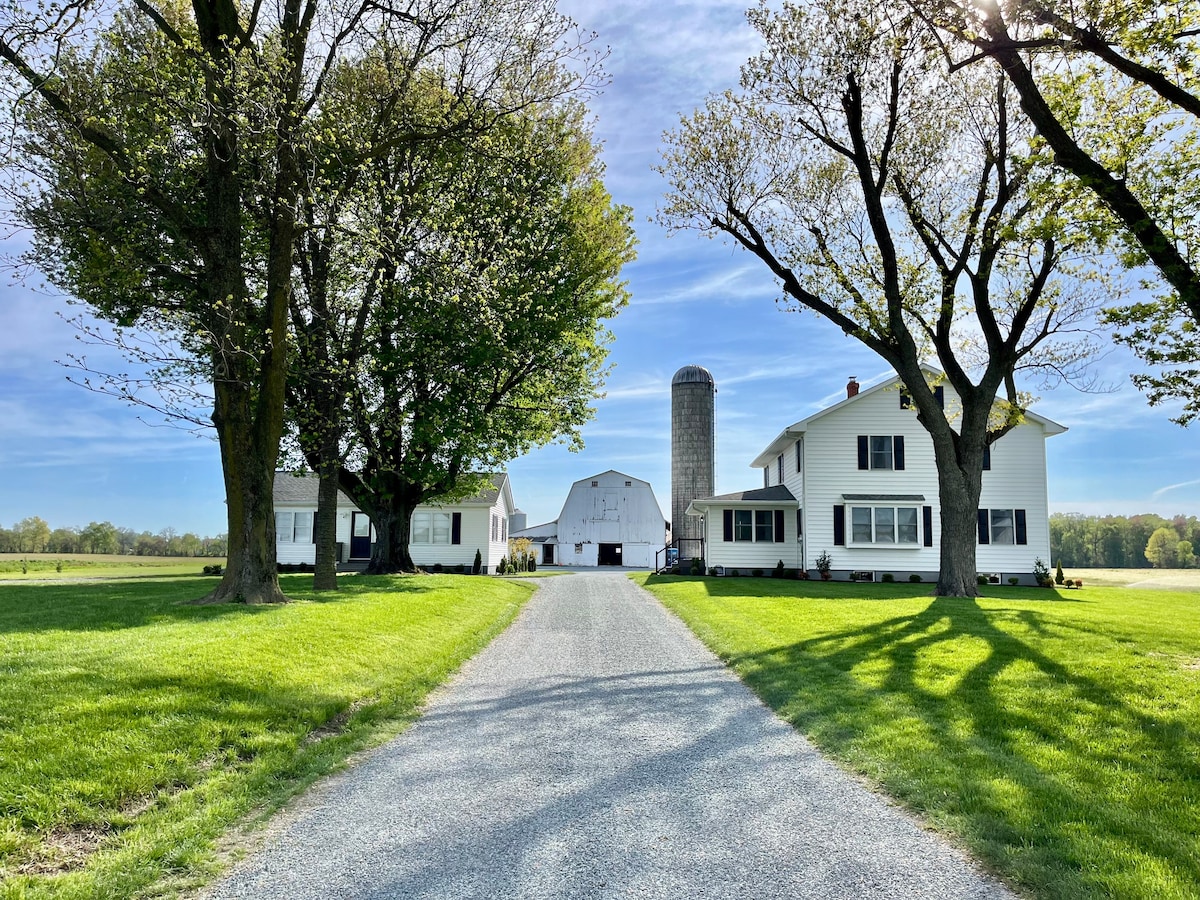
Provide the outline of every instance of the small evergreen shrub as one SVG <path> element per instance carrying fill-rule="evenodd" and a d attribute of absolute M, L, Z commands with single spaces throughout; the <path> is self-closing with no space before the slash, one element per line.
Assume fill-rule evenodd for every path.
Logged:
<path fill-rule="evenodd" d="M 716 567 L 710 567 L 708 570 L 708 575 L 714 577 L 717 575 L 717 571 Z"/>
<path fill-rule="evenodd" d="M 884 583 L 895 583 L 895 578 L 893 573 L 883 573 L 880 580 Z"/>
<path fill-rule="evenodd" d="M 474 559 L 472 571 L 475 575 L 481 574 L 482 566 L 482 558 L 481 551 L 477 549 Z"/>
<path fill-rule="evenodd" d="M 62 560 L 57 560 L 55 566 L 56 572 L 61 573 L 63 570 L 64 565 Z"/>
<path fill-rule="evenodd" d="M 454 570 L 455 574 L 465 574 L 466 569 L 465 565 L 460 563 L 455 565 Z"/>
<path fill-rule="evenodd" d="M 1054 582 L 1058 585 L 1064 584 L 1064 575 L 1060 561 L 1057 565 L 1054 578 Z"/>
<path fill-rule="evenodd" d="M 704 574 L 704 560 L 698 557 L 692 558 L 690 569 L 690 574 L 694 576 L 700 576 Z"/>
<path fill-rule="evenodd" d="M 921 583 L 923 579 L 921 575 L 917 573 L 911 573 L 908 579 L 910 583 Z"/>
<path fill-rule="evenodd" d="M 815 567 L 823 580 L 827 581 L 831 579 L 832 560 L 827 551 L 822 551 L 815 561 Z"/>
<path fill-rule="evenodd" d="M 443 574 L 443 565 L 440 563 L 435 563 L 433 566 L 433 572 L 436 574 Z"/>
<path fill-rule="evenodd" d="M 531 556 L 528 562 L 528 571 L 531 573 L 536 572 L 537 568 L 537 564 L 535 559 Z"/>
<path fill-rule="evenodd" d="M 729 570 L 729 575 L 733 577 L 737 577 L 741 574 L 738 569 L 734 568 L 734 569 Z"/>
<path fill-rule="evenodd" d="M 204 565 L 202 571 L 204 575 L 219 576 L 223 574 L 223 567 L 219 564 L 215 564 L 211 565 Z"/>
<path fill-rule="evenodd" d="M 756 578 L 762 577 L 765 571 L 759 568 L 757 568 L 752 570 L 752 576 Z"/>
<path fill-rule="evenodd" d="M 1044 587 L 1050 587 L 1052 583 L 1048 567 L 1042 559 L 1039 557 L 1034 560 L 1032 573 L 1038 585 Z"/>
<path fill-rule="evenodd" d="M 1009 584 L 1013 586 L 1017 586 L 1020 580 L 1017 576 L 1013 576 L 1008 579 Z"/>
<path fill-rule="evenodd" d="M 785 575 L 785 569 L 783 561 L 780 558 L 772 574 L 772 577 L 779 578 L 783 578 Z"/>
<path fill-rule="evenodd" d="M 977 574 L 977 584 L 981 586 L 986 586 L 989 582 L 987 575 Z"/>
<path fill-rule="evenodd" d="M 505 557 L 501 557 L 497 565 L 497 574 L 501 575 L 505 575 L 507 571 L 507 561 Z"/>

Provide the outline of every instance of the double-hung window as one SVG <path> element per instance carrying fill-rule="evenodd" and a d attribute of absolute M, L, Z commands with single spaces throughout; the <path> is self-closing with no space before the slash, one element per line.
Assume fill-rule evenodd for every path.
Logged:
<path fill-rule="evenodd" d="M 859 543 L 918 545 L 918 511 L 916 507 L 884 507 L 852 506 L 851 511 L 851 543 Z"/>
<path fill-rule="evenodd" d="M 781 543 L 785 541 L 784 528 L 784 509 L 753 510 L 749 509 L 725 509 L 722 514 L 723 524 L 723 540 L 727 542 L 756 542 Z"/>
<path fill-rule="evenodd" d="M 858 435 L 857 440 L 857 450 L 858 470 L 905 470 L 904 435 Z"/>
<path fill-rule="evenodd" d="M 281 511 L 276 513 L 276 537 L 277 543 L 313 543 L 313 529 L 314 513 L 310 511 L 304 512 Z"/>
<path fill-rule="evenodd" d="M 1027 528 L 1027 517 L 1025 509 L 993 509 L 980 509 L 978 513 L 978 539 L 980 544 L 1023 545 L 1028 543 Z"/>
<path fill-rule="evenodd" d="M 418 512 L 413 514 L 412 525 L 412 544 L 451 544 L 451 534 L 452 514 L 443 512 Z"/>
<path fill-rule="evenodd" d="M 733 510 L 733 516 L 734 534 L 733 536 L 735 541 L 754 541 L 753 526 L 753 512 L 750 510 Z"/>
<path fill-rule="evenodd" d="M 774 511 L 770 510 L 758 510 L 754 512 L 755 518 L 755 541 L 760 542 L 774 542 Z"/>

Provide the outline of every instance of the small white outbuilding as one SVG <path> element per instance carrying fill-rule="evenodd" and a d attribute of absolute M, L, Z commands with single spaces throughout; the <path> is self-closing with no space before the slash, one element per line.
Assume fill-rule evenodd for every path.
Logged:
<path fill-rule="evenodd" d="M 539 562 L 543 565 L 586 566 L 611 565 L 653 569 L 656 555 L 665 545 L 667 524 L 649 483 L 613 470 L 575 481 L 557 520 L 512 532 L 512 538 L 530 538 L 539 549 Z"/>

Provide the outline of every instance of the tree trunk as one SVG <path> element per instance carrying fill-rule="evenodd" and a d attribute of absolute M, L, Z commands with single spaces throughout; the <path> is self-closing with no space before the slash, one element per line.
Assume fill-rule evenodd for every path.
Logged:
<path fill-rule="evenodd" d="M 336 541 L 338 482 L 336 454 L 332 464 L 324 466 L 319 471 L 318 505 L 314 523 L 315 533 L 315 568 L 313 588 L 317 591 L 338 590 Z"/>
<path fill-rule="evenodd" d="M 239 380 L 218 380 L 214 385 L 214 421 L 219 439 L 226 492 L 229 530 L 226 569 L 221 583 L 200 602 L 276 603 L 288 601 L 279 586 L 276 561 L 273 495 L 274 469 L 278 453 L 278 436 L 272 443 L 262 429 L 245 426 L 252 418 L 252 388 Z"/>
<path fill-rule="evenodd" d="M 939 575 L 935 593 L 939 596 L 979 597 L 976 565 L 978 490 L 972 500 L 956 473 L 949 478 L 940 478 L 939 493 L 941 526 Z"/>
<path fill-rule="evenodd" d="M 376 530 L 376 539 L 367 573 L 374 575 L 404 573 L 413 573 L 417 569 L 410 555 L 409 542 L 411 530 L 411 519 L 416 506 L 398 502 L 370 510 L 369 514 Z"/>

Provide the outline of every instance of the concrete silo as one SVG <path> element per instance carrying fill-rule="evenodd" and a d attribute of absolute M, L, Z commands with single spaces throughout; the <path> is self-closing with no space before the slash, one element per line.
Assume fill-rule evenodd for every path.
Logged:
<path fill-rule="evenodd" d="M 689 365 L 678 370 L 672 380 L 672 538 L 682 560 L 702 553 L 703 526 L 698 518 L 684 515 L 691 500 L 713 496 L 715 464 L 715 418 L 714 414 L 715 382 L 710 372 L 701 366 Z"/>

